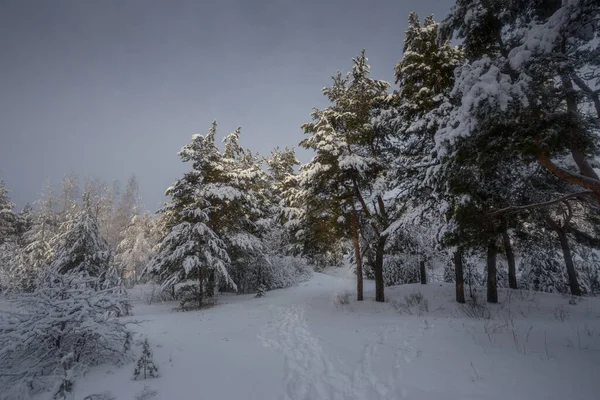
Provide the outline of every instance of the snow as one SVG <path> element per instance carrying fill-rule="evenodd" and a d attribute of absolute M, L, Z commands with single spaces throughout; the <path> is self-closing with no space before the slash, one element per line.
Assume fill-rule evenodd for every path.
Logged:
<path fill-rule="evenodd" d="M 374 282 L 365 281 L 365 302 L 354 301 L 355 280 L 348 269 L 330 268 L 297 287 L 267 292 L 263 299 L 247 295 L 223 294 L 214 308 L 191 312 L 173 312 L 176 303 L 146 305 L 142 299 L 146 287 L 135 287 L 130 294 L 135 304 L 132 319 L 138 320 L 135 351 L 135 358 L 140 357 L 142 340 L 148 339 L 161 377 L 133 382 L 134 362 L 121 367 L 102 366 L 93 369 L 75 385 L 74 398 L 79 399 L 91 394 L 110 390 L 116 399 L 132 399 L 146 387 L 158 391 L 154 399 L 311 399 L 479 399 L 594 399 L 600 388 L 600 299 L 582 298 L 577 305 L 569 304 L 569 298 L 559 295 L 500 289 L 500 304 L 489 307 L 491 315 L 489 320 L 468 317 L 454 299 L 454 288 L 451 284 L 405 285 L 386 289 L 387 303 L 374 303 Z M 404 306 L 405 296 L 421 292 L 428 303 L 428 312 Z M 351 292 L 349 305 L 335 304 L 334 294 Z"/>

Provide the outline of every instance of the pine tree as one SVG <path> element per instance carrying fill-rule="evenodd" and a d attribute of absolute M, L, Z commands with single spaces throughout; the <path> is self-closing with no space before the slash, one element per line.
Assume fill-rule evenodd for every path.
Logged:
<path fill-rule="evenodd" d="M 393 95 L 391 103 L 396 106 L 377 116 L 376 125 L 386 126 L 394 132 L 393 140 L 394 155 L 389 162 L 388 186 L 394 190 L 390 197 L 395 201 L 389 212 L 390 255 L 400 262 L 397 267 L 415 269 L 413 258 L 418 252 L 419 258 L 427 261 L 435 257 L 452 258 L 442 246 L 442 239 L 449 226 L 445 212 L 450 208 L 450 197 L 438 186 L 446 184 L 444 179 L 438 179 L 429 171 L 439 165 L 435 151 L 435 134 L 440 125 L 440 121 L 447 112 L 451 89 L 454 83 L 454 70 L 464 57 L 461 49 L 440 38 L 438 25 L 430 15 L 421 23 L 416 13 L 410 13 L 406 29 L 402 57 L 395 67 L 396 82 L 399 86 Z M 405 275 L 403 271 L 397 275 Z"/>
<path fill-rule="evenodd" d="M 371 122 L 376 109 L 387 105 L 389 84 L 385 81 L 375 80 L 369 77 L 370 69 L 364 51 L 353 60 L 353 69 L 345 77 L 340 73 L 334 76 L 332 86 L 323 90 L 332 104 L 329 108 L 312 112 L 315 122 L 304 124 L 303 128 L 310 137 L 301 142 L 302 147 L 313 149 L 316 153 L 312 161 L 304 167 L 301 176 L 302 181 L 301 186 L 306 193 L 303 197 L 318 200 L 325 192 L 335 218 L 340 221 L 352 221 L 353 241 L 357 263 L 361 261 L 358 226 L 360 219 L 364 219 L 375 234 L 376 261 L 374 266 L 376 285 L 376 301 L 384 301 L 383 260 L 387 236 L 384 232 L 389 224 L 384 196 L 385 191 L 386 157 L 390 154 L 384 151 L 390 131 L 383 126 L 377 127 Z M 363 269 L 357 264 L 357 274 L 359 278 L 357 284 L 358 299 L 362 299 L 361 277 Z"/>
<path fill-rule="evenodd" d="M 225 147 L 221 160 L 225 174 L 218 176 L 216 182 L 219 187 L 216 191 L 208 187 L 205 194 L 210 200 L 213 211 L 210 216 L 211 222 L 220 236 L 227 244 L 227 248 L 232 260 L 231 265 L 231 274 L 240 292 L 255 292 L 261 283 L 261 278 L 265 273 L 265 267 L 269 262 L 266 256 L 266 249 L 263 242 L 263 237 L 269 226 L 272 212 L 268 187 L 269 183 L 268 177 L 262 167 L 263 159 L 251 151 L 242 147 L 239 143 L 240 128 L 223 139 Z M 222 190 L 226 190 L 231 194 L 226 200 L 223 196 Z"/>
<path fill-rule="evenodd" d="M 134 372 L 133 380 L 153 378 L 159 377 L 158 369 L 153 360 L 152 352 L 151 352 L 149 343 L 147 337 L 143 343 L 143 348 L 141 357 L 138 360 Z"/>
<path fill-rule="evenodd" d="M 518 155 L 530 163 L 537 163 L 564 181 L 589 190 L 600 200 L 600 180 L 590 163 L 597 151 L 594 141 L 598 132 L 597 121 L 600 116 L 600 104 L 597 93 L 590 89 L 591 82 L 598 78 L 598 60 L 594 43 L 599 37 L 598 25 L 593 19 L 600 11 L 600 4 L 594 0 L 568 2 L 552 1 L 501 1 L 459 0 L 442 26 L 446 37 L 453 35 L 462 41 L 468 61 L 459 67 L 454 88 L 455 102 L 449 118 L 437 134 L 438 154 L 452 156 L 453 152 L 448 146 L 478 139 L 481 154 L 499 153 L 510 156 Z M 570 165 L 564 155 L 569 153 L 575 165 Z"/>
<path fill-rule="evenodd" d="M 14 211 L 14 205 L 10 200 L 8 196 L 9 191 L 6 187 L 3 181 L 0 181 L 0 245 L 1 245 L 9 241 L 16 241 L 18 232 L 17 227 L 17 216 Z"/>

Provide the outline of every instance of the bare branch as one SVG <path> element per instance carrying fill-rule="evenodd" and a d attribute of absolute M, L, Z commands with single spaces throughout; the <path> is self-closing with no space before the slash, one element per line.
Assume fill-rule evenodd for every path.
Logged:
<path fill-rule="evenodd" d="M 574 82 L 586 95 L 590 97 L 594 104 L 598 118 L 600 118 L 600 99 L 598 90 L 592 90 L 577 74 L 573 73 L 571 75 Z"/>
<path fill-rule="evenodd" d="M 600 180 L 592 178 L 576 173 L 567 170 L 558 166 L 552 161 L 547 153 L 538 154 L 538 163 L 559 178 L 565 181 L 579 186 L 588 189 L 593 192 L 593 194 L 598 202 L 600 204 Z"/>
<path fill-rule="evenodd" d="M 545 202 L 537 203 L 530 204 L 521 206 L 510 206 L 487 214 L 491 216 L 496 216 L 528 210 L 547 207 L 558 203 L 565 202 L 570 199 L 577 198 L 582 198 L 586 195 L 592 195 L 594 192 L 592 190 L 588 190 L 569 194 L 556 199 Z"/>

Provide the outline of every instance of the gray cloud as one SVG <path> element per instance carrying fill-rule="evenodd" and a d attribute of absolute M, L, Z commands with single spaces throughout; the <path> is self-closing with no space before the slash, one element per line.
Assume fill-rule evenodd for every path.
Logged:
<path fill-rule="evenodd" d="M 218 119 L 222 135 L 242 125 L 242 143 L 265 155 L 276 146 L 295 146 L 302 137 L 300 124 L 309 120 L 311 108 L 326 105 L 320 90 L 337 70 L 346 71 L 361 48 L 366 48 L 374 76 L 392 81 L 392 69 L 400 56 L 408 12 L 415 10 L 422 16 L 432 13 L 441 20 L 452 4 L 451 0 L 424 0 L 416 2 L 392 0 L 354 1 L 303 0 L 128 1 L 4 0 L 0 6 L 0 176 L 12 191 L 11 197 L 19 206 L 36 199 L 44 181 L 48 179 L 56 183 L 69 171 L 110 181 L 117 179 L 125 181 L 132 172 L 138 177 L 146 206 L 153 211 L 161 201 L 164 189 L 187 168 L 175 155 L 193 133 L 205 132 L 213 119 Z"/>

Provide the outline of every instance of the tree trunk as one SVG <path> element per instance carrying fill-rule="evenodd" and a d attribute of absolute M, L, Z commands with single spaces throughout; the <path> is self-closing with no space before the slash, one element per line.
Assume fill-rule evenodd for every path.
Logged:
<path fill-rule="evenodd" d="M 198 286 L 199 284 L 198 291 L 198 307 L 200 308 L 202 307 L 203 299 L 203 289 L 204 281 L 202 268 L 198 267 Z"/>
<path fill-rule="evenodd" d="M 560 229 L 556 231 L 558 233 L 567 271 L 571 293 L 573 295 L 577 296 L 581 296 L 581 290 L 579 286 L 576 273 L 568 240 L 566 233 L 564 229 Z"/>
<path fill-rule="evenodd" d="M 464 282 L 463 265 L 462 254 L 461 250 L 457 250 L 454 254 L 454 258 L 456 290 L 456 301 L 459 303 L 465 303 L 464 288 Z"/>
<path fill-rule="evenodd" d="M 214 297 L 215 291 L 215 272 L 211 271 L 208 277 L 206 295 L 211 298 Z"/>
<path fill-rule="evenodd" d="M 509 287 L 512 289 L 517 289 L 516 269 L 514 253 L 513 251 L 511 241 L 506 229 L 502 231 L 503 241 L 506 255 L 508 262 L 508 273 Z"/>
<path fill-rule="evenodd" d="M 357 301 L 363 301 L 363 279 L 362 262 L 362 258 L 360 248 L 359 236 L 358 227 L 358 218 L 357 211 L 353 209 L 352 218 L 352 226 L 353 244 L 355 252 L 356 265 L 357 285 Z"/>
<path fill-rule="evenodd" d="M 571 293 L 577 296 L 581 296 L 581 291 L 578 282 L 566 232 L 570 221 L 573 215 L 572 209 L 567 202 L 564 203 L 568 211 L 562 227 L 548 215 L 545 216 L 546 221 L 551 228 L 558 234 L 564 258 L 568 276 Z"/>
<path fill-rule="evenodd" d="M 383 263 L 385 246 L 387 238 L 385 237 L 379 237 L 377 242 L 376 251 L 376 255 L 374 269 L 376 292 L 375 300 L 378 302 L 385 302 L 384 293 Z"/>
<path fill-rule="evenodd" d="M 496 264 L 497 247 L 496 246 L 495 239 L 490 239 L 488 243 L 487 252 L 487 301 L 490 303 L 498 303 Z"/>
<path fill-rule="evenodd" d="M 425 260 L 420 260 L 420 280 L 421 284 L 427 284 L 427 278 L 426 273 Z"/>

